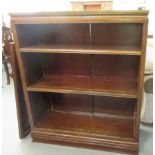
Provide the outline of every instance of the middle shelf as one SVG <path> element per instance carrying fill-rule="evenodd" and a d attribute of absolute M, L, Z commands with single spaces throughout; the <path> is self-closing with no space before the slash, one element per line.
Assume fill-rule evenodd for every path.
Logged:
<path fill-rule="evenodd" d="M 21 53 L 22 52 L 29 53 L 27 52 L 42 53 L 65 53 L 82 54 L 108 54 L 113 55 L 111 54 L 118 55 L 141 55 L 141 52 L 140 48 L 136 47 L 128 46 L 114 46 L 92 45 L 65 45 L 61 44 L 49 45 L 44 44 L 46 45 L 40 44 L 42 45 L 36 45 L 25 47 L 20 48 Z"/>
<path fill-rule="evenodd" d="M 22 53 L 22 57 L 24 66 L 24 70 L 26 78 L 27 91 L 48 92 L 67 93 L 79 94 L 100 95 L 113 96 L 120 97 L 137 98 L 138 80 L 138 71 L 140 59 L 140 56 L 121 55 L 106 55 L 84 54 L 66 54 L 36 53 Z"/>
<path fill-rule="evenodd" d="M 121 97 L 136 98 L 137 96 L 137 82 L 135 81 L 128 81 L 108 80 L 104 80 L 104 78 L 96 78 L 92 79 L 89 77 L 84 77 L 76 76 L 78 77 L 62 76 L 49 76 L 38 81 L 33 84 L 29 85 L 27 89 L 28 91 L 45 92 L 54 92 L 78 94 L 84 94 L 97 95 L 112 96 Z"/>

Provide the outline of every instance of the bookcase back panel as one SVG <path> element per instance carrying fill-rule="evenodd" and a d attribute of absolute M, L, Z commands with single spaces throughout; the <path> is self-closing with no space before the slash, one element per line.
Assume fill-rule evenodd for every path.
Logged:
<path fill-rule="evenodd" d="M 136 99 L 123 98 L 117 97 L 98 96 L 93 96 L 94 109 L 93 110 L 94 113 L 98 113 L 102 114 L 103 113 L 108 114 L 112 114 L 128 116 L 133 116 L 135 111 Z"/>
<path fill-rule="evenodd" d="M 92 74 L 94 78 L 97 77 L 101 77 L 106 80 L 106 79 L 111 80 L 113 79 L 118 80 L 136 80 L 138 77 L 138 70 L 140 63 L 140 57 L 138 56 L 132 56 L 114 55 L 94 55 L 93 58 L 92 67 L 93 65 L 93 72 Z"/>
<path fill-rule="evenodd" d="M 51 104 L 47 93 L 35 92 L 36 93 L 31 92 L 29 93 L 29 97 L 31 105 L 31 106 L 33 117 L 34 122 L 37 122 L 46 112 L 50 110 Z"/>
<path fill-rule="evenodd" d="M 36 29 L 37 25 L 33 24 L 34 25 L 30 24 L 20 24 L 18 25 L 17 23 L 16 27 L 17 35 L 19 43 L 19 46 L 22 47 L 34 45 L 37 45 L 39 43 L 38 40 L 39 39 L 36 33 Z"/>
<path fill-rule="evenodd" d="M 88 44 L 90 39 L 89 28 L 89 24 L 25 24 L 27 25 L 22 24 L 16 26 L 20 43 L 20 47 L 28 46 L 32 45 L 41 44 L 49 45 L 50 44 Z"/>
<path fill-rule="evenodd" d="M 25 75 L 27 84 L 29 85 L 34 83 L 43 78 L 45 74 L 45 69 L 43 61 L 43 59 L 41 58 L 45 57 L 41 54 L 37 54 L 31 53 L 32 54 L 27 53 L 23 53 L 25 54 L 22 54 L 22 58 L 23 62 Z"/>
<path fill-rule="evenodd" d="M 140 49 L 141 45 L 142 27 L 142 24 L 138 24 L 134 23 L 130 24 L 124 24 L 126 23 L 121 24 L 105 23 L 107 24 L 102 23 L 98 23 L 96 24 L 92 24 L 91 28 L 92 30 L 92 44 L 98 44 L 108 46 L 124 46 L 139 47 Z"/>
<path fill-rule="evenodd" d="M 53 109 L 54 111 L 71 112 L 77 112 L 81 113 L 85 112 L 90 113 L 92 112 L 92 97 L 89 95 L 79 95 L 75 94 L 77 95 L 71 94 L 61 94 L 53 93 L 55 94 L 51 94 L 51 98 L 53 105 Z"/>
<path fill-rule="evenodd" d="M 46 70 L 48 75 L 62 75 L 79 76 L 91 76 L 91 63 L 90 59 L 91 57 L 90 55 L 72 54 L 46 54 L 45 61 L 44 61 L 46 64 Z"/>

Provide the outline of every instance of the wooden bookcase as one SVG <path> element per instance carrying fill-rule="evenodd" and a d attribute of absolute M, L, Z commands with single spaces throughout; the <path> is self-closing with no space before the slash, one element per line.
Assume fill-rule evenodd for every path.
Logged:
<path fill-rule="evenodd" d="M 48 143 L 52 143 L 97 149 L 136 154 L 138 153 L 140 116 L 143 87 L 143 78 L 145 59 L 148 17 L 148 11 L 114 11 L 110 12 L 66 12 L 23 14 L 11 14 L 12 26 L 16 48 L 18 61 L 24 92 L 31 130 L 31 134 L 33 141 Z"/>

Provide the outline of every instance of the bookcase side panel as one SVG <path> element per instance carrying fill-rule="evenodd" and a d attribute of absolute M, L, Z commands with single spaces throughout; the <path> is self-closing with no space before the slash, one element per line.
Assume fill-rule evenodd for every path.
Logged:
<path fill-rule="evenodd" d="M 24 66 L 22 60 L 21 54 L 20 52 L 19 39 L 17 33 L 16 24 L 12 19 L 11 24 L 11 25 L 13 32 L 14 36 L 13 34 L 15 44 L 17 59 L 19 67 L 20 74 L 22 81 L 22 85 L 23 87 L 25 100 L 28 114 L 30 125 L 31 129 L 34 125 L 34 120 L 32 110 L 31 104 L 29 98 L 28 93 L 26 89 L 27 88 L 25 75 L 24 70 Z"/>
<path fill-rule="evenodd" d="M 145 65 L 146 49 L 147 40 L 148 24 L 148 18 L 147 20 L 143 25 L 143 29 L 141 41 L 142 42 L 141 47 L 141 56 L 139 70 L 139 76 L 138 91 L 137 109 L 136 113 L 135 122 L 135 136 L 138 141 L 139 135 L 140 125 L 140 121 L 141 109 L 143 94 L 144 88 L 144 71 Z"/>

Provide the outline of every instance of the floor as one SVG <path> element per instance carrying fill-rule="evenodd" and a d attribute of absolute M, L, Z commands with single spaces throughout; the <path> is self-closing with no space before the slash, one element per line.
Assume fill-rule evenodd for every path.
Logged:
<path fill-rule="evenodd" d="M 94 150 L 77 148 L 60 146 L 56 145 L 52 145 L 37 143 L 32 142 L 30 135 L 29 135 L 25 138 L 21 140 L 19 139 L 18 134 L 18 128 L 16 112 L 15 99 L 14 92 L 13 83 L 12 79 L 10 85 L 6 85 L 6 80 L 5 75 L 3 72 L 2 85 L 2 89 L 3 117 L 3 151 L 2 155 L 123 155 L 121 154 L 102 151 L 98 151 Z M 142 125 L 141 124 L 140 141 L 140 155 L 153 155 L 153 129 L 154 128 Z"/>

